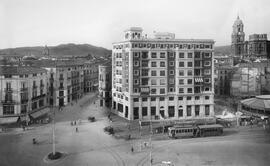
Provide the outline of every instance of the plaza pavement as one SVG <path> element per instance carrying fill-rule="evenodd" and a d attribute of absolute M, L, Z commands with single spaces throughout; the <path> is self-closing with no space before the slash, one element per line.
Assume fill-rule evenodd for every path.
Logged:
<path fill-rule="evenodd" d="M 148 140 L 150 135 L 144 134 L 142 140 L 139 139 L 136 121 L 131 124 L 132 137 L 137 138 L 132 140 L 118 139 L 103 132 L 104 127 L 110 125 L 114 126 L 118 132 L 116 134 L 116 138 L 125 138 L 124 136 L 130 133 L 127 126 L 127 121 L 117 116 L 112 116 L 113 122 L 109 122 L 107 118 L 108 110 L 98 107 L 97 98 L 95 94 L 89 94 L 75 104 L 66 107 L 61 111 L 56 111 L 56 149 L 67 154 L 64 158 L 53 163 L 47 163 L 43 160 L 46 155 L 52 151 L 52 125 L 50 124 L 35 127 L 30 130 L 4 133 L 0 133 L 0 166 L 83 166 L 124 166 L 149 165 L 149 161 L 150 147 L 140 148 L 139 144 Z M 224 136 L 216 137 L 195 138 L 185 139 L 168 139 L 166 135 L 155 135 L 154 138 L 152 151 L 153 161 L 153 165 L 159 165 L 163 161 L 170 161 L 177 165 L 191 166 L 194 165 L 227 165 L 252 166 L 256 165 L 260 166 L 269 165 L 270 159 L 270 132 L 268 127 L 266 131 L 260 127 L 241 127 L 239 128 L 225 129 Z M 75 126 L 71 126 L 70 121 L 82 119 L 82 124 L 78 125 L 79 132 L 75 132 Z M 95 116 L 98 121 L 91 123 L 87 121 L 87 116 Z M 37 145 L 32 145 L 32 138 L 39 140 Z M 132 145 L 135 151 L 131 152 Z M 146 126 L 145 131 L 149 130 Z"/>

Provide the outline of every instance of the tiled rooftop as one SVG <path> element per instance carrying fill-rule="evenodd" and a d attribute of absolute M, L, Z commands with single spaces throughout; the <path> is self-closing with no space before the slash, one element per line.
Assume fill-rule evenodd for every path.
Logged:
<path fill-rule="evenodd" d="M 0 75 L 19 75 L 28 74 L 41 73 L 45 73 L 48 72 L 44 69 L 39 67 L 21 66 L 0 66 Z"/>

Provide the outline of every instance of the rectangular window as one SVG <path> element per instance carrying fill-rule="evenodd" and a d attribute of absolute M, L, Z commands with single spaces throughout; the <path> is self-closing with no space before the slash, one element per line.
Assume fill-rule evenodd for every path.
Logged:
<path fill-rule="evenodd" d="M 191 96 L 186 96 L 188 97 L 185 99 L 190 100 L 193 98 Z"/>
<path fill-rule="evenodd" d="M 195 96 L 195 100 L 200 100 L 200 96 Z"/>
<path fill-rule="evenodd" d="M 157 72 L 155 71 L 151 71 L 151 76 L 157 76 Z"/>
<path fill-rule="evenodd" d="M 134 75 L 137 76 L 139 75 L 139 70 L 134 70 Z"/>
<path fill-rule="evenodd" d="M 193 80 L 192 79 L 188 79 L 187 82 L 188 84 L 192 84 Z"/>
<path fill-rule="evenodd" d="M 193 63 L 192 62 L 188 62 L 188 67 L 193 67 Z"/>
<path fill-rule="evenodd" d="M 211 73 L 210 69 L 205 69 L 204 72 L 205 75 L 210 75 Z"/>
<path fill-rule="evenodd" d="M 148 112 L 147 111 L 147 107 L 142 107 L 142 116 L 147 116 Z"/>
<path fill-rule="evenodd" d="M 174 75 L 174 70 L 171 70 L 169 71 L 170 75 Z"/>
<path fill-rule="evenodd" d="M 172 61 L 170 61 L 169 64 L 170 66 L 174 66 L 174 62 Z"/>
<path fill-rule="evenodd" d="M 147 98 L 145 97 L 141 99 L 143 100 L 141 101 L 146 102 L 147 100 Z"/>
<path fill-rule="evenodd" d="M 160 72 L 160 76 L 165 76 L 165 70 L 161 70 Z"/>
<path fill-rule="evenodd" d="M 188 105 L 186 108 L 187 108 L 187 116 L 191 116 L 191 106 Z"/>
<path fill-rule="evenodd" d="M 210 106 L 209 105 L 205 105 L 205 115 L 208 116 L 210 115 Z"/>
<path fill-rule="evenodd" d="M 184 67 L 184 62 L 179 61 L 181 62 L 179 62 L 179 67 Z"/>
<path fill-rule="evenodd" d="M 142 76 L 148 76 L 148 69 L 143 69 L 142 72 Z"/>
<path fill-rule="evenodd" d="M 151 67 L 157 67 L 157 62 L 151 62 Z"/>
<path fill-rule="evenodd" d="M 139 102 L 139 98 L 133 98 L 133 102 Z"/>
<path fill-rule="evenodd" d="M 211 83 L 210 78 L 205 78 L 204 81 L 206 83 L 210 83 L 210 81 Z"/>
<path fill-rule="evenodd" d="M 195 52 L 195 58 L 196 58 L 200 59 L 201 55 L 200 56 L 200 52 Z"/>
<path fill-rule="evenodd" d="M 169 101 L 174 101 L 174 97 L 169 97 Z"/>
<path fill-rule="evenodd" d="M 139 92 L 138 88 L 134 88 L 134 93 L 139 93 Z"/>
<path fill-rule="evenodd" d="M 174 92 L 174 88 L 170 87 L 169 90 L 169 92 Z"/>
<path fill-rule="evenodd" d="M 178 97 L 178 100 L 181 101 L 183 100 L 183 97 Z"/>
<path fill-rule="evenodd" d="M 166 56 L 164 52 L 161 52 L 160 54 L 160 58 L 166 58 Z"/>
<path fill-rule="evenodd" d="M 174 78 L 169 78 L 169 84 L 174 84 Z"/>
<path fill-rule="evenodd" d="M 165 85 L 165 79 L 160 79 L 160 85 Z"/>
<path fill-rule="evenodd" d="M 179 85 L 184 85 L 184 79 L 179 79 Z"/>
<path fill-rule="evenodd" d="M 201 67 L 201 61 L 197 60 L 195 60 L 194 63 L 194 67 Z"/>
<path fill-rule="evenodd" d="M 210 66 L 211 65 L 210 61 L 205 61 L 204 64 L 204 66 Z"/>
<path fill-rule="evenodd" d="M 179 93 L 184 93 L 184 88 L 179 88 Z"/>
<path fill-rule="evenodd" d="M 156 98 L 155 97 L 151 97 L 151 101 L 156 101 Z"/>
<path fill-rule="evenodd" d="M 160 67 L 165 67 L 165 62 L 161 61 L 160 63 Z"/>
<path fill-rule="evenodd" d="M 188 76 L 192 76 L 193 75 L 193 71 L 192 70 L 188 70 L 187 73 Z"/>
<path fill-rule="evenodd" d="M 192 88 L 188 88 L 187 91 L 187 93 L 193 93 L 192 90 L 193 92 Z"/>
<path fill-rule="evenodd" d="M 199 116 L 200 112 L 200 106 L 199 105 L 195 105 L 195 116 Z"/>
<path fill-rule="evenodd" d="M 151 116 L 157 115 L 156 114 L 156 107 L 151 107 Z"/>
<path fill-rule="evenodd" d="M 161 88 L 160 90 L 160 94 L 165 94 L 165 88 Z"/>
<path fill-rule="evenodd" d="M 179 108 L 178 113 L 178 117 L 183 117 L 183 109 L 181 108 Z"/>
<path fill-rule="evenodd" d="M 204 53 L 204 58 L 210 58 L 211 56 L 211 54 L 209 53 Z"/>
<path fill-rule="evenodd" d="M 136 85 L 140 84 L 139 83 L 138 79 L 134 79 L 134 84 Z"/>
<path fill-rule="evenodd" d="M 193 54 L 192 53 L 188 53 L 188 58 L 193 58 Z"/>
<path fill-rule="evenodd" d="M 139 61 L 134 61 L 134 66 L 138 67 L 139 65 Z"/>
<path fill-rule="evenodd" d="M 151 54 L 151 58 L 157 58 L 157 53 L 156 52 L 152 52 Z"/>
<path fill-rule="evenodd" d="M 179 70 L 179 76 L 184 76 L 184 70 Z"/>
<path fill-rule="evenodd" d="M 184 53 L 180 52 L 179 54 L 179 58 L 184 58 Z"/>
<path fill-rule="evenodd" d="M 148 78 L 144 78 L 140 79 L 142 80 L 141 84 L 144 85 L 148 85 Z"/>
<path fill-rule="evenodd" d="M 168 113 L 169 117 L 174 117 L 175 113 L 175 107 L 173 106 L 168 106 Z"/>
<path fill-rule="evenodd" d="M 151 94 L 156 94 L 157 90 L 154 88 L 152 89 L 151 90 Z"/>
<path fill-rule="evenodd" d="M 160 97 L 160 101 L 164 101 L 166 99 L 164 97 Z"/>
<path fill-rule="evenodd" d="M 205 100 L 209 100 L 210 98 L 210 96 L 205 96 Z"/>

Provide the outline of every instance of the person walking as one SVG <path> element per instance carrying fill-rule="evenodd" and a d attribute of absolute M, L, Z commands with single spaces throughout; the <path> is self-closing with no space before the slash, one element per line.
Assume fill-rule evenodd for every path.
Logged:
<path fill-rule="evenodd" d="M 78 132 L 78 127 L 76 127 L 76 132 Z"/>
<path fill-rule="evenodd" d="M 133 145 L 131 148 L 131 151 L 133 154 L 134 150 Z"/>

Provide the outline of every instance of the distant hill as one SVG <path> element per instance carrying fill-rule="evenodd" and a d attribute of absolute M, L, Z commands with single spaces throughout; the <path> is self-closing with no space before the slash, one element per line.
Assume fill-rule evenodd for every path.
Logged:
<path fill-rule="evenodd" d="M 55 57 L 68 56 L 86 56 L 89 54 L 99 57 L 104 56 L 102 57 L 107 57 L 111 55 L 111 50 L 106 49 L 102 47 L 98 47 L 88 44 L 75 44 L 71 43 L 69 44 L 63 44 L 55 46 L 48 46 L 49 50 L 49 54 Z M 34 55 L 38 57 L 42 56 L 43 55 L 45 51 L 45 47 L 43 46 L 38 46 L 34 47 L 20 47 L 16 48 L 0 49 L 0 56 L 3 55 L 16 55 L 20 56 L 29 55 Z"/>
<path fill-rule="evenodd" d="M 214 49 L 215 55 L 221 54 L 226 55 L 232 54 L 231 53 L 231 45 L 227 45 L 225 46 L 216 46 Z"/>

